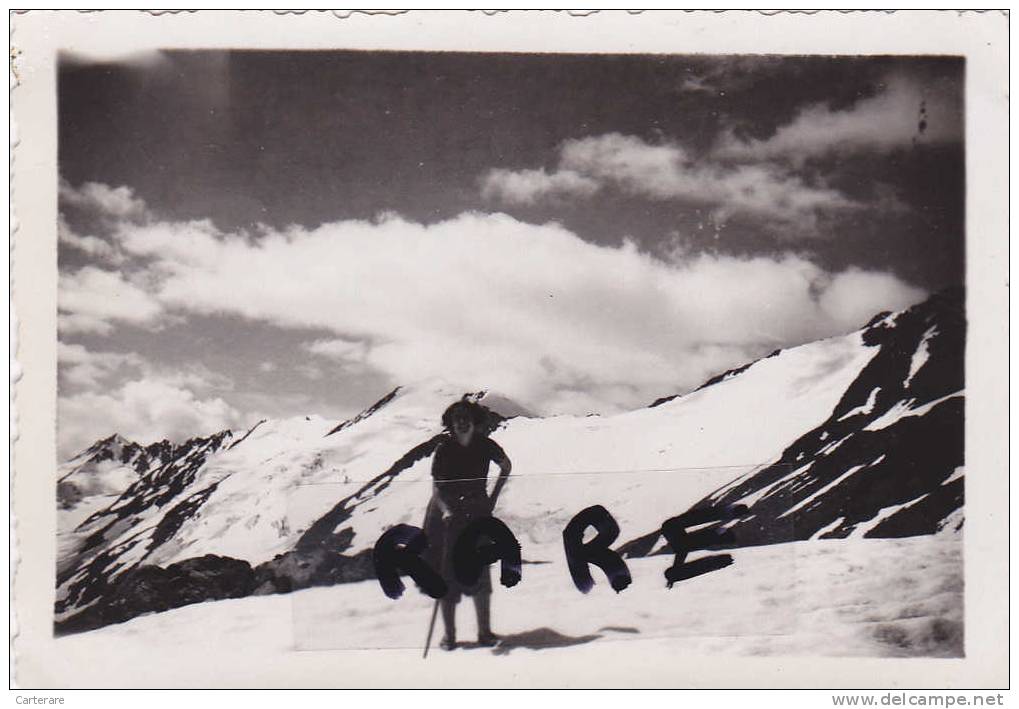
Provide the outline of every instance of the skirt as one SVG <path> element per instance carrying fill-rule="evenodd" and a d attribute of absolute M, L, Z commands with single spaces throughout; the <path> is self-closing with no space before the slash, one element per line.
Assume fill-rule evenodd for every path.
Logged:
<path fill-rule="evenodd" d="M 423 556 L 430 566 L 438 571 L 449 589 L 443 599 L 459 602 L 461 595 L 490 594 L 492 590 L 490 567 L 486 566 L 482 569 L 478 582 L 470 586 L 462 584 L 456 579 L 453 567 L 453 548 L 461 532 L 474 520 L 490 515 L 490 506 L 487 496 L 483 498 L 462 498 L 449 505 L 450 515 L 444 518 L 442 514 L 442 508 L 433 495 L 426 512 L 423 528 L 428 540 L 428 545 Z"/>

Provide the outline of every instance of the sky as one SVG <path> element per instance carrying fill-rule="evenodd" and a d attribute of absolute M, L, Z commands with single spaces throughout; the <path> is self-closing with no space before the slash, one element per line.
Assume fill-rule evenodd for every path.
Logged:
<path fill-rule="evenodd" d="M 537 414 L 618 412 L 691 389 L 721 371 L 785 347 L 854 330 L 880 311 L 904 308 L 964 280 L 963 61 L 952 57 L 829 57 L 335 52 L 157 52 L 131 63 L 89 63 L 65 54 L 58 71 L 59 141 L 59 447 L 64 457 L 115 431 L 142 443 L 247 427 L 261 418 L 316 414 L 343 420 L 398 386 L 448 381 L 466 391 L 493 390 Z"/>

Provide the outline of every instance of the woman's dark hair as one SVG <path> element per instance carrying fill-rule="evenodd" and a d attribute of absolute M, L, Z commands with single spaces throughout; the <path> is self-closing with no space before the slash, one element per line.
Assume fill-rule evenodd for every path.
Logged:
<path fill-rule="evenodd" d="M 456 402 L 448 407 L 442 415 L 441 421 L 443 426 L 448 430 L 452 430 L 454 417 L 458 414 L 466 414 L 478 429 L 487 434 L 491 430 L 492 418 L 492 413 L 487 407 L 471 401 L 462 400 Z"/>

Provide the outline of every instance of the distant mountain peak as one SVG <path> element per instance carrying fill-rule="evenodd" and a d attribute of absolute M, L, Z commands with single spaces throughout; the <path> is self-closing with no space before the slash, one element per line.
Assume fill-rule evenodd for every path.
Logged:
<path fill-rule="evenodd" d="M 119 450 L 125 447 L 136 446 L 137 444 L 127 439 L 120 434 L 115 432 L 105 438 L 101 438 L 73 457 L 76 458 L 94 454 L 110 450 Z"/>

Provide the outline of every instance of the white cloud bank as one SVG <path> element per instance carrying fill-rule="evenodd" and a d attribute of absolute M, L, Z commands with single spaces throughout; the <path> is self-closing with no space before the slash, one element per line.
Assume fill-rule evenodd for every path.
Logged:
<path fill-rule="evenodd" d="M 198 365 L 183 373 L 162 370 L 135 353 L 91 351 L 81 345 L 60 343 L 58 349 L 61 383 L 58 401 L 58 425 L 60 456 L 67 459 L 99 439 L 116 432 L 143 445 L 164 438 L 177 441 L 244 425 L 250 419 L 215 394 L 216 390 L 229 387 L 231 383 L 221 375 L 217 375 Z"/>
<path fill-rule="evenodd" d="M 147 295 L 169 312 L 240 316 L 289 328 L 322 328 L 337 337 L 305 344 L 306 351 L 357 367 L 379 369 L 400 384 L 438 377 L 470 389 L 496 388 L 539 413 L 605 411 L 645 404 L 658 396 L 696 385 L 718 371 L 774 349 L 859 327 L 878 310 L 902 308 L 926 295 L 889 274 L 858 271 L 831 273 L 796 255 L 745 259 L 721 256 L 679 257 L 669 264 L 640 252 L 630 243 L 615 249 L 591 245 L 560 226 L 525 224 L 505 215 L 465 214 L 427 227 L 392 216 L 377 222 L 350 221 L 251 237 L 219 233 L 208 222 L 134 225 L 119 235 L 120 247 L 146 264 Z"/>
<path fill-rule="evenodd" d="M 116 432 L 131 440 L 144 444 L 165 438 L 179 442 L 195 435 L 206 435 L 226 429 L 240 427 L 248 419 L 219 397 L 201 398 L 189 388 L 158 379 L 130 380 L 115 389 L 100 391 L 87 391 L 60 397 L 58 401 L 58 426 L 62 458 L 70 457 L 100 438 Z"/>
<path fill-rule="evenodd" d="M 720 221 L 732 215 L 748 215 L 803 231 L 814 229 L 820 212 L 856 209 L 862 206 L 837 191 L 823 186 L 807 184 L 802 178 L 768 163 L 738 164 L 722 163 L 691 155 L 676 142 L 652 144 L 634 136 L 612 133 L 567 141 L 560 146 L 557 170 L 550 174 L 542 170 L 492 170 L 481 177 L 483 197 L 509 204 L 530 204 L 549 195 L 587 198 L 603 186 L 611 186 L 625 193 L 657 200 L 685 200 L 710 206 Z"/>

